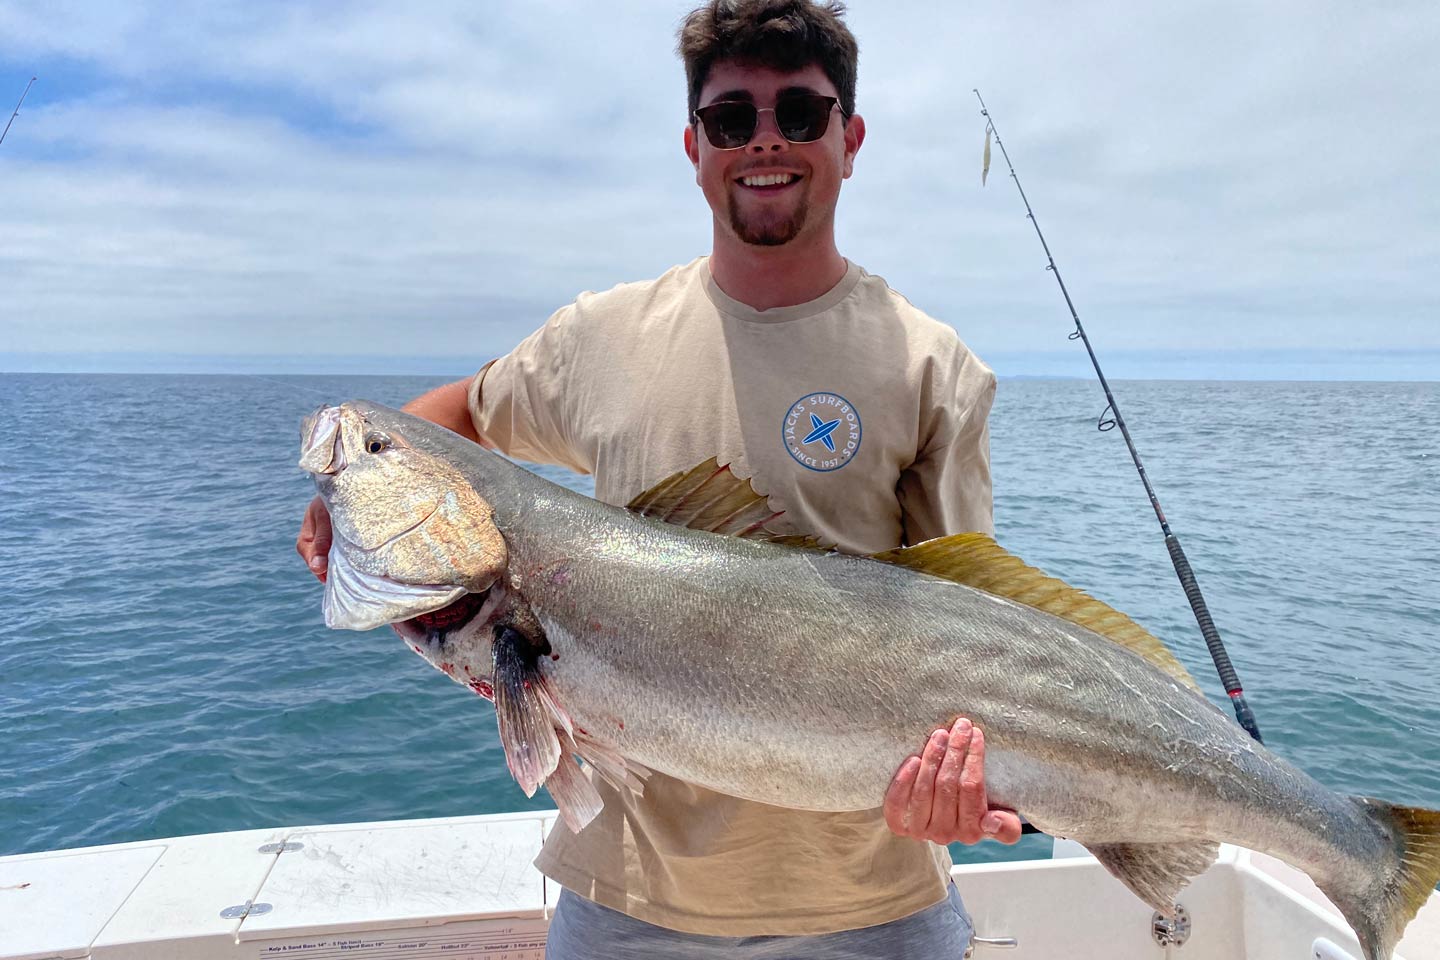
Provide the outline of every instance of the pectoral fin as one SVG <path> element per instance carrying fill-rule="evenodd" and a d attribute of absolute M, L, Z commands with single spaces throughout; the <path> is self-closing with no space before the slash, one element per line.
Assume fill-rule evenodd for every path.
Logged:
<path fill-rule="evenodd" d="M 1108 871 L 1123 883 L 1144 902 L 1166 917 L 1172 917 L 1176 898 L 1180 890 L 1190 879 L 1206 870 L 1218 856 L 1219 844 L 1211 841 L 1186 841 L 1173 843 L 1105 844 L 1085 845 Z"/>
<path fill-rule="evenodd" d="M 574 832 L 579 832 L 599 814 L 603 806 L 603 800 L 577 763 L 569 736 L 560 740 L 560 755 L 558 765 L 546 780 L 545 785 L 567 825 Z"/>
<path fill-rule="evenodd" d="M 612 748 L 605 746 L 582 734 L 577 734 L 576 739 L 577 746 L 584 759 L 595 768 L 597 773 L 617 790 L 628 789 L 639 795 L 644 793 L 644 778 L 651 774 L 649 769 L 633 760 L 627 759 Z"/>
<path fill-rule="evenodd" d="M 508 769 L 527 795 L 531 797 L 560 764 L 562 751 L 556 725 L 568 726 L 568 718 L 556 715 L 553 708 L 557 706 L 547 690 L 542 694 L 544 677 L 536 668 L 532 641 L 510 626 L 496 626 L 493 655 L 495 704 L 501 742 L 505 751 Z"/>

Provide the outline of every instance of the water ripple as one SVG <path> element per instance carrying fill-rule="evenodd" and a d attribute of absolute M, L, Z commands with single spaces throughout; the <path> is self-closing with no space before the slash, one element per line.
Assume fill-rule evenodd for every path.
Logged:
<path fill-rule="evenodd" d="M 0 637 L 0 854 L 258 826 L 467 814 L 549 806 L 545 793 L 527 801 L 506 773 L 492 711 L 404 651 L 392 634 L 331 632 L 321 624 L 317 587 L 293 554 L 295 526 L 312 489 L 295 466 L 297 425 L 321 395 L 399 403 L 439 382 L 421 378 L 68 377 L 5 376 L 0 388 L 0 577 L 10 599 Z M 1440 676 L 1434 657 L 1440 626 L 1440 385 L 1117 383 L 1117 394 L 1172 523 L 1183 540 L 1270 744 L 1333 788 L 1440 806 Z M 1000 540 L 1026 559 L 1124 609 L 1169 642 L 1218 704 L 1225 701 L 1120 437 L 1095 431 L 1098 390 L 1082 381 L 1004 381 L 991 426 Z M 549 470 L 559 481 L 588 492 L 588 480 Z M 1043 846 L 1027 842 L 1018 855 L 1044 855 Z M 1008 856 L 981 848 L 966 860 Z"/>

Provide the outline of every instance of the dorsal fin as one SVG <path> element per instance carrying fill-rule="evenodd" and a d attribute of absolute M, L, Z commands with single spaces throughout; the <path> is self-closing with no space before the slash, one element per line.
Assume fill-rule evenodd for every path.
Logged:
<path fill-rule="evenodd" d="M 1083 592 L 1028 565 L 982 533 L 967 533 L 933 539 L 917 545 L 873 555 L 874 559 L 912 569 L 1010 599 L 1082 626 L 1130 650 L 1194 691 L 1200 689 L 1184 667 L 1160 641 L 1122 613 Z"/>
<path fill-rule="evenodd" d="M 642 516 L 654 518 L 683 527 L 750 539 L 783 543 L 794 546 L 819 546 L 819 542 L 811 538 L 778 533 L 766 526 L 783 516 L 783 511 L 773 510 L 766 498 L 755 491 L 750 481 L 737 478 L 728 465 L 721 466 L 714 457 L 689 470 L 678 472 L 638 495 L 627 504 L 628 509 Z"/>

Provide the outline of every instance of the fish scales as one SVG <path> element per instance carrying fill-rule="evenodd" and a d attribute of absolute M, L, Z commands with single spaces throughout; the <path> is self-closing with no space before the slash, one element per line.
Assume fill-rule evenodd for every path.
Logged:
<path fill-rule="evenodd" d="M 840 811 L 876 808 L 898 766 L 932 730 L 967 716 L 985 731 L 987 791 L 992 804 L 1018 809 L 1046 832 L 1078 839 L 1145 901 L 1167 912 L 1179 886 L 1210 863 L 1220 840 L 1271 853 L 1309 873 L 1355 926 L 1369 960 L 1384 958 L 1440 875 L 1440 813 L 1336 794 L 1254 741 L 1210 703 L 1149 660 L 1076 622 L 996 594 L 901 565 L 677 527 L 561 489 L 443 429 L 378 405 L 357 403 L 320 411 L 302 430 L 302 458 L 337 521 L 326 600 L 327 623 L 360 629 L 388 621 L 422 657 L 473 689 L 493 691 L 511 772 L 528 792 L 545 783 L 573 830 L 595 815 L 599 798 L 572 763 L 577 753 L 618 783 L 650 768 L 734 796 L 801 809 Z M 471 598 L 462 617 L 427 614 L 454 607 L 450 587 Z M 1097 629 L 1129 621 L 1110 610 Z"/>
<path fill-rule="evenodd" d="M 635 714 L 615 736 L 623 751 L 646 765 L 726 793 L 772 804 L 838 811 L 874 807 L 898 765 L 931 730 L 966 715 L 987 731 L 987 787 L 996 804 L 1014 806 L 1014 778 L 1051 775 L 1072 787 L 1052 805 L 1027 797 L 1026 816 L 1066 834 L 1098 821 L 1091 807 L 1114 814 L 1114 796 L 1131 782 L 1142 788 L 1124 836 L 1146 827 L 1145 804 L 1193 775 L 1162 776 L 1174 763 L 1211 772 L 1216 810 L 1191 805 L 1197 837 L 1227 819 L 1226 804 L 1248 801 L 1244 772 L 1257 773 L 1259 748 L 1207 701 L 1097 635 L 971 589 L 859 558 L 830 554 L 821 562 L 770 544 L 680 537 L 692 550 L 668 548 L 661 579 L 641 542 L 619 542 L 602 523 L 594 542 L 617 545 L 588 555 L 584 569 L 561 587 L 529 581 L 525 594 L 552 638 L 562 632 L 576 645 L 557 661 L 542 665 L 582 727 L 588 717 L 582 704 L 597 700 L 605 716 Z M 518 530 L 506 533 L 517 554 L 552 555 L 564 545 Z M 614 585 L 634 581 L 662 583 L 642 607 Z M 1070 690 L 1047 683 L 1035 666 L 1051 664 L 1063 657 Z M 602 642 L 574 643 L 590 619 L 607 624 Z M 1188 733 L 1157 743 L 1152 731 L 1178 725 Z M 763 622 L 734 611 L 756 602 L 768 612 Z M 629 679 L 619 690 L 594 682 L 597 676 Z M 1017 703 L 1028 704 L 1029 723 L 1013 723 Z M 1323 796 L 1320 785 L 1296 779 L 1294 785 Z M 868 697 L 854 697 L 862 677 L 872 685 Z M 935 623 L 965 625 L 947 635 Z M 817 666 L 844 663 L 844 671 L 817 670 Z M 1081 790 L 1091 769 L 1094 793 Z M 757 784 L 755 769 L 771 772 Z"/>

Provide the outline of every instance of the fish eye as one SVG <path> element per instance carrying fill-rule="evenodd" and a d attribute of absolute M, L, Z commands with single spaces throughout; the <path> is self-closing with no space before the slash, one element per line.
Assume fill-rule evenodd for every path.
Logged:
<path fill-rule="evenodd" d="M 365 450 L 371 454 L 377 454 L 390 446 L 390 439 L 382 434 L 373 434 L 365 439 Z"/>

